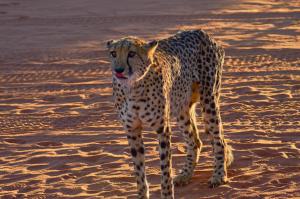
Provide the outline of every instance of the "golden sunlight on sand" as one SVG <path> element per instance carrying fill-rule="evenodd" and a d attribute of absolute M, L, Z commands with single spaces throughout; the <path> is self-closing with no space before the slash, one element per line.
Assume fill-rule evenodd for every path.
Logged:
<path fill-rule="evenodd" d="M 243 0 L 161 1 L 157 0 L 149 1 L 127 0 L 118 2 L 105 0 L 69 1 L 64 0 L 40 1 L 0 0 L 0 185 L 0 198 L 136 198 L 136 187 L 126 137 L 118 120 L 112 102 L 111 75 L 104 44 L 106 40 L 129 35 L 135 35 L 146 39 L 163 38 L 175 33 L 180 29 L 202 28 L 224 45 L 226 53 L 221 101 L 225 135 L 234 149 L 235 161 L 229 171 L 230 182 L 213 190 L 207 187 L 207 183 L 212 171 L 212 157 L 211 148 L 203 132 L 201 136 L 205 143 L 195 174 L 190 184 L 181 188 L 175 188 L 175 198 L 213 198 L 300 198 L 300 27 L 300 2 L 296 0 Z M 150 184 L 151 199 L 160 198 L 160 173 L 156 134 L 146 130 L 145 136 L 147 173 Z M 173 164 L 176 170 L 183 164 L 185 149 L 182 138 L 175 126 L 172 140 Z M 204 132 L 200 113 L 197 118 L 200 131 Z"/>

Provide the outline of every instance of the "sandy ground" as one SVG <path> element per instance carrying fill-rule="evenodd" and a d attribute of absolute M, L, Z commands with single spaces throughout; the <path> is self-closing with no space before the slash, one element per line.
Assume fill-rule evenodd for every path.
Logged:
<path fill-rule="evenodd" d="M 166 37 L 182 29 L 202 28 L 211 34 L 225 46 L 227 55 L 224 70 L 222 97 L 222 112 L 226 137 L 234 149 L 235 161 L 229 171 L 230 183 L 215 189 L 209 189 L 207 183 L 212 171 L 211 148 L 203 132 L 200 113 L 198 117 L 198 124 L 205 146 L 191 184 L 175 190 L 175 198 L 300 198 L 300 25 L 300 2 L 296 0 L 245 0 L 162 1 L 156 0 L 149 1 L 127 0 L 119 1 L 97 0 L 60 0 L 42 1 L 0 0 L 0 198 L 135 198 L 135 184 L 126 137 L 118 120 L 112 104 L 110 69 L 104 46 L 105 40 L 130 35 L 134 35 L 149 39 Z M 159 198 L 159 162 L 155 133 L 145 130 L 146 162 L 151 194 L 151 198 Z M 174 127 L 173 144 L 173 162 L 176 172 L 183 164 L 185 148 L 179 132 Z"/>

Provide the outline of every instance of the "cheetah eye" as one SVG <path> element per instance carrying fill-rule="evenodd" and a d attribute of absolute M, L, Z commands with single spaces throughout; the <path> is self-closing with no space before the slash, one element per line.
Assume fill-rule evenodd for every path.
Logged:
<path fill-rule="evenodd" d="M 110 53 L 113 58 L 115 58 L 117 56 L 116 51 L 111 51 Z"/>
<path fill-rule="evenodd" d="M 135 56 L 136 54 L 137 53 L 133 51 L 129 51 L 128 56 L 129 57 L 131 58 Z"/>

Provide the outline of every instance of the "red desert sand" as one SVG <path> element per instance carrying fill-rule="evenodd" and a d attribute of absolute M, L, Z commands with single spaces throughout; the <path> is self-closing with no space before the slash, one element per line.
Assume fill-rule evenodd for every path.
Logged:
<path fill-rule="evenodd" d="M 200 110 L 198 109 L 198 125 L 204 145 L 194 177 L 189 185 L 175 189 L 175 197 L 188 199 L 203 198 L 300 198 L 300 25 L 300 2 L 296 0 L 240 0 L 164 1 L 154 0 L 150 1 L 130 0 L 119 1 L 97 0 L 60 0 L 42 1 L 0 0 L 0 160 L 0 198 L 136 198 L 136 187 L 127 140 L 113 106 L 110 67 L 105 46 L 106 40 L 118 38 L 129 35 L 134 35 L 148 40 L 164 38 L 182 29 L 193 29 L 200 28 L 208 32 L 225 47 L 226 53 L 221 100 L 221 108 L 224 124 L 225 136 L 234 149 L 235 161 L 229 171 L 229 183 L 214 189 L 208 188 L 207 182 L 212 172 L 212 149 L 204 132 Z M 160 197 L 160 169 L 156 134 L 146 129 L 144 134 L 146 147 L 146 162 L 151 198 L 155 199 Z M 184 162 L 185 148 L 178 129 L 174 126 L 172 141 L 174 175 Z"/>

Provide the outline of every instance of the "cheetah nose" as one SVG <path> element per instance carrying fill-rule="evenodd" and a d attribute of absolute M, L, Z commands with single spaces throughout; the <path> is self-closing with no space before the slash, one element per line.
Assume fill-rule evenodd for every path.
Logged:
<path fill-rule="evenodd" d="M 125 69 L 126 68 L 120 67 L 116 67 L 115 70 L 116 73 L 123 73 Z"/>

